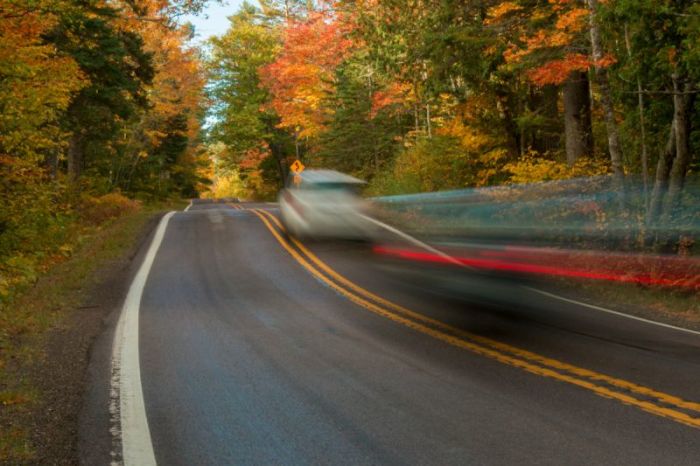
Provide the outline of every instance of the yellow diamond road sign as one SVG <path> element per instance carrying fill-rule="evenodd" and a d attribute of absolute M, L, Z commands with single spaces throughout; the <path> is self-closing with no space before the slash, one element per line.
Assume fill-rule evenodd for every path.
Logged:
<path fill-rule="evenodd" d="M 290 168 L 293 173 L 297 174 L 301 173 L 304 169 L 305 168 L 303 164 L 298 160 L 295 160 L 292 164 Z"/>

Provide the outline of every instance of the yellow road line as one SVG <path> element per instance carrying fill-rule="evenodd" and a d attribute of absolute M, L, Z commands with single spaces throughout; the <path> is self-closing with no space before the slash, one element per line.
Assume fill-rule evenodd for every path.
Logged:
<path fill-rule="evenodd" d="M 393 313 L 343 288 L 324 275 L 299 254 L 275 229 L 268 220 L 267 216 L 255 210 L 250 210 L 261 220 L 283 248 L 288 251 L 290 255 L 314 276 L 351 301 L 374 313 L 417 331 L 428 335 L 449 344 L 498 361 L 505 364 L 520 368 L 534 374 L 569 383 L 589 390 L 601 396 L 617 400 L 625 404 L 637 407 L 647 412 L 670 419 L 689 426 L 700 428 L 700 419 L 679 411 L 659 405 L 649 401 L 640 400 L 628 394 L 617 392 L 608 388 L 597 385 L 591 381 L 579 379 L 574 376 L 557 372 L 553 368 L 543 367 L 501 352 L 438 330 Z M 670 400 L 679 400 L 685 403 L 690 403 L 673 396 L 647 389 Z M 560 364 L 586 372 L 597 374 L 581 368 L 551 360 Z M 538 357 L 546 361 L 544 357 L 520 350 Z M 610 378 L 620 382 L 626 382 L 619 379 Z M 628 385 L 639 387 L 634 384 L 627 382 Z M 420 315 L 409 310 L 412 314 Z M 666 400 L 658 397 L 662 402 Z M 597 375 L 608 378 L 602 374 Z"/>
<path fill-rule="evenodd" d="M 527 359 L 558 370 L 563 370 L 579 377 L 583 377 L 602 382 L 642 395 L 655 398 L 661 402 L 681 408 L 700 412 L 700 403 L 688 401 L 675 396 L 624 380 L 573 365 L 547 357 L 460 329 L 406 308 L 400 305 L 387 300 L 357 285 L 336 272 L 326 264 L 300 242 L 292 237 L 290 241 L 316 265 L 334 279 L 363 296 L 402 314 L 463 337 L 522 358 Z M 275 216 L 266 211 L 256 209 L 270 218 L 280 229 L 284 230 L 283 226 Z"/>

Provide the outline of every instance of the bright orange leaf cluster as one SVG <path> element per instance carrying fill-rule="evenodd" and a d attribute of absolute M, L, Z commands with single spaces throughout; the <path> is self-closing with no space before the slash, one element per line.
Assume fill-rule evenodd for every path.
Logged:
<path fill-rule="evenodd" d="M 545 59 L 543 64 L 541 58 L 534 60 L 538 65 L 529 69 L 527 73 L 528 78 L 537 85 L 562 84 L 573 71 L 587 71 L 594 63 L 590 57 L 580 52 L 581 44 L 587 42 L 585 36 L 587 32 L 589 9 L 580 7 L 578 3 L 570 0 L 550 0 L 545 4 L 540 5 L 536 10 L 522 8 L 517 2 L 506 2 L 498 4 L 489 10 L 487 24 L 504 27 L 514 27 L 508 25 L 516 23 L 515 30 L 508 30 L 507 38 L 518 36 L 518 40 L 506 39 L 508 42 L 503 56 L 507 64 L 516 64 L 527 63 L 540 52 L 551 55 L 554 51 L 558 58 Z M 539 22 L 545 21 L 547 25 L 531 30 L 523 25 L 534 18 Z M 607 56 L 596 64 L 607 67 L 616 61 L 612 56 Z M 510 21 L 516 17 L 519 21 Z"/>
<path fill-rule="evenodd" d="M 269 146 L 266 142 L 262 141 L 259 146 L 254 148 L 247 151 L 246 152 L 242 160 L 240 161 L 239 166 L 242 169 L 249 170 L 253 170 L 258 168 L 261 162 L 267 158 L 270 154 Z"/>
<path fill-rule="evenodd" d="M 299 138 L 312 138 L 321 133 L 331 110 L 321 103 L 334 92 L 334 70 L 350 53 L 354 43 L 348 38 L 350 26 L 341 19 L 326 12 L 311 12 L 307 19 L 298 21 L 290 20 L 284 32 L 284 43 L 281 53 L 274 62 L 260 69 L 261 83 L 272 95 L 271 106 L 279 116 L 281 120 L 279 127 L 293 129 Z"/>
<path fill-rule="evenodd" d="M 413 87 L 411 83 L 399 82 L 393 82 L 385 89 L 374 92 L 372 96 L 372 104 L 370 113 L 370 117 L 373 118 L 383 109 L 396 105 L 404 105 L 407 103 L 415 101 L 415 95 Z"/>
<path fill-rule="evenodd" d="M 590 61 L 587 55 L 574 53 L 570 53 L 560 60 L 552 60 L 541 66 L 529 71 L 528 76 L 532 82 L 538 85 L 556 84 L 560 84 L 565 81 L 568 76 L 574 71 L 586 71 L 590 66 Z"/>

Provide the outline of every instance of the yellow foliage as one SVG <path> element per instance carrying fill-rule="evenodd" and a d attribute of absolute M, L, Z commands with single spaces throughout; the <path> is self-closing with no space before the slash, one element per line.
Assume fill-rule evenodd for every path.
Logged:
<path fill-rule="evenodd" d="M 568 179 L 580 177 L 603 175 L 609 173 L 609 162 L 585 158 L 579 159 L 574 165 L 570 166 L 565 163 L 539 157 L 534 153 L 530 153 L 520 160 L 512 163 L 506 164 L 504 168 L 512 174 L 510 181 L 512 183 L 528 183 Z"/>
<path fill-rule="evenodd" d="M 203 193 L 202 197 L 207 198 L 242 197 L 246 197 L 246 188 L 237 171 L 226 174 L 220 174 L 214 177 L 212 181 L 212 184 L 207 192 Z"/>
<path fill-rule="evenodd" d="M 440 109 L 444 112 L 449 112 L 454 116 L 446 121 L 441 121 L 442 125 L 435 132 L 440 135 L 453 137 L 459 140 L 461 146 L 466 152 L 480 153 L 497 145 L 493 137 L 479 126 L 472 122 L 478 122 L 480 118 L 479 109 L 489 104 L 479 97 L 475 96 L 470 99 L 468 103 L 459 105 L 447 99 L 441 99 L 441 104 Z"/>
<path fill-rule="evenodd" d="M 68 137 L 60 128 L 60 117 L 69 104 L 73 95 L 85 85 L 86 81 L 77 64 L 72 58 L 60 55 L 53 45 L 45 43 L 43 36 L 55 26 L 56 18 L 51 13 L 41 14 L 41 8 L 20 2 L 4 2 L 0 8 L 0 100 L 0 152 L 11 156 L 37 160 L 42 152 L 60 149 Z"/>

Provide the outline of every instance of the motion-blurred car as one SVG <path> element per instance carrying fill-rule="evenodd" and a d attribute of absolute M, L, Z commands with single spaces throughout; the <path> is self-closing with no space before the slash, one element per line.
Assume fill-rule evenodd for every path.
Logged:
<path fill-rule="evenodd" d="M 365 182 L 351 176 L 332 170 L 314 170 L 308 169 L 297 175 L 290 175 L 286 188 L 280 192 L 279 203 L 282 222 L 289 233 L 298 238 L 317 238 L 367 239 L 369 232 L 368 223 L 364 217 L 367 202 L 360 197 L 359 192 Z"/>

